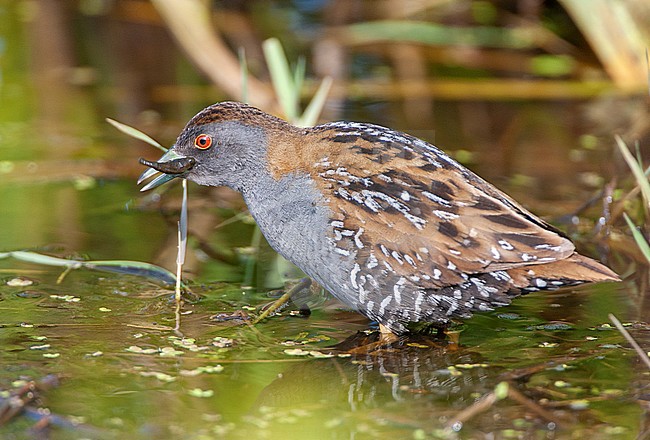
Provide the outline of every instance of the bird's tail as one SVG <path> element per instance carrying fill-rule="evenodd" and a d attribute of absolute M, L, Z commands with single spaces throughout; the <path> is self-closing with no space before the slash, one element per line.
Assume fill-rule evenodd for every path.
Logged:
<path fill-rule="evenodd" d="M 575 253 L 567 258 L 555 262 L 544 264 L 534 265 L 508 270 L 509 275 L 511 276 L 516 286 L 524 289 L 528 288 L 543 289 L 551 287 L 558 287 L 579 284 L 589 282 L 620 281 L 620 277 L 610 269 L 597 261 L 579 254 Z"/>

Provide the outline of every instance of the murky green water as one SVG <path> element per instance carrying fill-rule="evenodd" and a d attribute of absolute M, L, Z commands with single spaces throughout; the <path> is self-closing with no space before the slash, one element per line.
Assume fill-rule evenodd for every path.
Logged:
<path fill-rule="evenodd" d="M 184 304 L 178 333 L 171 290 L 145 278 L 84 270 L 72 271 L 61 278 L 61 270 L 4 258 L 0 266 L 0 398 L 17 392 L 25 383 L 57 375 L 58 385 L 38 391 L 26 414 L 0 427 L 0 438 L 107 439 L 337 439 L 574 438 L 613 439 L 648 438 L 648 391 L 650 375 L 620 334 L 608 324 L 608 313 L 616 313 L 646 350 L 650 347 L 644 273 L 639 268 L 636 280 L 529 295 L 496 312 L 478 315 L 455 328 L 447 340 L 420 337 L 381 342 L 371 323 L 332 300 L 314 299 L 311 317 L 297 316 L 294 306 L 256 326 L 215 317 L 239 313 L 252 315 L 275 298 L 269 291 L 280 287 L 285 268 L 263 244 L 256 254 L 253 224 L 245 216 L 233 222 L 243 203 L 230 193 L 190 187 L 190 249 L 186 273 L 201 300 Z M 180 93 L 161 99 L 164 79 L 153 85 L 149 100 L 137 103 L 110 46 L 110 29 L 95 33 L 94 16 L 76 16 L 77 81 L 90 65 L 96 80 L 51 87 L 38 68 L 38 45 L 30 28 L 33 1 L 0 6 L 0 23 L 4 28 L 0 122 L 0 251 L 31 249 L 61 257 L 155 262 L 173 270 L 179 197 L 178 186 L 160 196 L 141 195 L 135 184 L 138 156 L 157 157 L 159 153 L 125 138 L 102 120 L 111 116 L 145 129 L 164 143 L 171 143 L 186 120 L 207 103 L 223 98 L 207 88 L 200 98 Z M 573 212 L 612 175 L 611 129 L 587 123 L 587 113 L 606 107 L 609 114 L 618 114 L 619 105 L 636 109 L 634 101 L 539 103 L 437 102 L 430 119 L 409 123 L 405 103 L 367 101 L 345 102 L 340 115 L 390 125 L 435 142 L 541 214 L 556 218 Z M 586 251 L 597 256 L 591 228 L 600 210 L 582 212 L 579 224 L 561 223 Z M 186 62 L 170 52 L 174 84 L 187 85 L 199 81 Z M 49 431 L 33 431 L 38 409 L 51 412 Z M 611 260 L 620 272 L 632 265 L 614 250 Z M 491 404 L 479 405 L 504 390 L 503 382 L 511 389 Z M 17 276 L 29 280 L 29 285 L 15 285 Z"/>
<path fill-rule="evenodd" d="M 270 300 L 267 295 L 243 291 L 235 285 L 209 285 L 201 289 L 206 298 L 195 304 L 185 306 L 180 335 L 173 332 L 174 318 L 169 291 L 125 276 L 73 272 L 60 284 L 54 283 L 58 273 L 38 270 L 28 276 L 37 283 L 29 287 L 0 287 L 1 335 L 0 380 L 6 389 L 18 388 L 21 380 L 38 379 L 52 373 L 60 376 L 60 386 L 42 393 L 38 404 L 78 425 L 73 428 L 55 428 L 55 438 L 269 438 L 454 438 L 453 432 L 441 429 L 458 414 L 503 381 L 533 399 L 544 398 L 553 410 L 553 420 L 547 420 L 508 398 L 467 421 L 458 435 L 473 437 L 489 431 L 500 437 L 564 438 L 567 434 L 600 438 L 631 438 L 643 414 L 635 399 L 648 385 L 648 377 L 639 366 L 635 354 L 623 347 L 619 333 L 605 324 L 608 311 L 625 316 L 625 291 L 603 286 L 522 298 L 513 306 L 496 313 L 478 316 L 459 328 L 460 344 L 428 339 L 403 339 L 384 346 L 372 346 L 376 333 L 365 337 L 366 322 L 354 314 L 329 307 L 317 310 L 307 319 L 283 314 L 257 326 L 228 326 L 210 319 L 213 314 L 257 307 Z M 21 438 L 32 422 L 25 417 L 2 429 L 9 438 Z"/>

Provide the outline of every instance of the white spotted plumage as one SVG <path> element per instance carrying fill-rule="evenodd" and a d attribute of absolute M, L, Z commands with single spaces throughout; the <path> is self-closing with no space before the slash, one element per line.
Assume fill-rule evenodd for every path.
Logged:
<path fill-rule="evenodd" d="M 250 211 L 271 246 L 347 304 L 399 333 L 406 332 L 408 321 L 424 321 L 442 327 L 453 318 L 470 316 L 473 311 L 489 310 L 509 303 L 512 297 L 524 292 L 590 281 L 616 280 L 618 276 L 605 267 L 576 253 L 573 245 L 566 237 L 431 144 L 407 134 L 376 125 L 353 122 L 337 122 L 301 129 L 243 103 L 225 102 L 207 107 L 190 120 L 172 148 L 176 158 L 166 162 L 146 162 L 163 173 L 167 170 L 204 185 L 226 185 L 242 193 Z M 197 152 L 193 142 L 199 132 L 220 139 L 219 155 L 212 150 Z"/>

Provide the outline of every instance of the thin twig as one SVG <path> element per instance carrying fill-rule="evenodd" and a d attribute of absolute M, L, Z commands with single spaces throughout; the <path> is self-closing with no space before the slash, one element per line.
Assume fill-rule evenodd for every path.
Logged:
<path fill-rule="evenodd" d="M 177 266 L 175 292 L 175 324 L 174 331 L 179 333 L 180 329 L 180 325 L 181 297 L 181 286 L 182 268 L 183 262 L 181 259 L 182 250 L 181 252 L 182 235 L 181 228 L 179 222 L 178 237 L 178 245 Z"/>
<path fill-rule="evenodd" d="M 74 269 L 72 266 L 68 266 L 59 276 L 56 281 L 56 284 L 61 284 L 64 280 L 67 275 Z"/>
<path fill-rule="evenodd" d="M 272 304 L 265 310 L 254 320 L 253 325 L 254 325 L 266 318 L 284 304 L 294 295 L 304 289 L 308 288 L 311 284 L 311 280 L 308 278 L 303 278 L 299 283 L 295 285 L 285 293 Z"/>
<path fill-rule="evenodd" d="M 187 180 L 183 178 L 182 183 L 183 193 L 180 219 L 178 223 L 178 245 L 176 275 L 175 298 L 175 319 L 176 321 L 174 330 L 180 334 L 181 298 L 182 276 L 182 268 L 185 261 L 186 248 L 187 244 Z"/>
<path fill-rule="evenodd" d="M 524 395 L 508 382 L 502 382 L 492 391 L 486 394 L 480 399 L 473 404 L 461 411 L 447 423 L 446 428 L 451 430 L 458 431 L 464 423 L 479 414 L 488 410 L 498 401 L 506 397 L 522 405 L 540 417 L 557 425 L 570 421 L 567 419 L 563 419 L 548 411 L 535 402 Z"/>
<path fill-rule="evenodd" d="M 613 314 L 609 314 L 608 316 L 610 320 L 616 327 L 619 331 L 625 338 L 628 342 L 635 350 L 641 359 L 650 371 L 650 359 L 646 353 L 633 338 L 620 322 Z"/>
<path fill-rule="evenodd" d="M 513 400 L 529 409 L 531 411 L 535 413 L 542 418 L 557 425 L 568 421 L 567 419 L 561 420 L 556 416 L 552 413 L 548 411 L 532 400 L 527 397 L 523 394 L 514 388 L 511 385 L 508 389 L 508 397 Z"/>
<path fill-rule="evenodd" d="M 446 428 L 456 431 L 467 421 L 471 419 L 475 416 L 490 409 L 498 399 L 495 392 L 489 392 L 473 404 L 461 411 L 447 423 Z"/>

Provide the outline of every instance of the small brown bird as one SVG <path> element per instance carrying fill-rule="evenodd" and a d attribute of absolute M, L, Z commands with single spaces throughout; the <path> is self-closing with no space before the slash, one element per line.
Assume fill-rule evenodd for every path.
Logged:
<path fill-rule="evenodd" d="M 453 318 L 468 318 L 472 313 L 510 304 L 512 298 L 524 293 L 583 283 L 620 280 L 615 273 L 598 262 L 577 253 L 570 239 L 434 146 L 418 138 L 377 125 L 352 122 L 333 122 L 309 128 L 299 128 L 246 104 L 225 101 L 208 107 L 189 120 L 173 147 L 158 162 L 140 161 L 151 168 L 141 175 L 140 183 L 158 172 L 162 173 L 141 189 L 145 191 L 180 176 L 202 185 L 226 186 L 239 191 L 270 245 L 344 303 L 399 335 L 408 331 L 409 323 L 424 322 L 443 328 Z"/>

